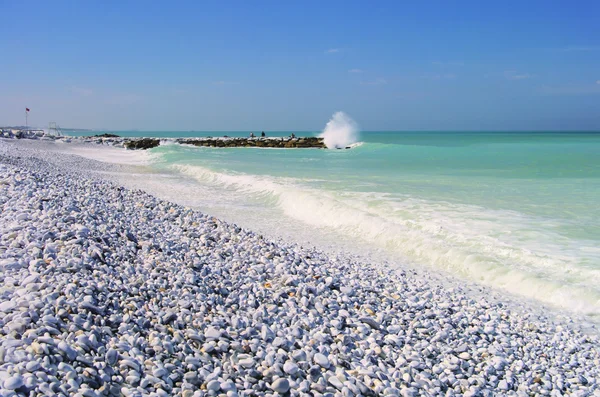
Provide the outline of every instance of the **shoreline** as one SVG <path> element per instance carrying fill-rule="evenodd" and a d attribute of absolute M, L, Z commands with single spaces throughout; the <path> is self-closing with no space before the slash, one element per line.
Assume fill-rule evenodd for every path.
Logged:
<path fill-rule="evenodd" d="M 316 228 L 307 232 L 302 224 L 279 229 L 270 221 L 255 222 L 244 216 L 247 207 L 242 207 L 233 213 L 230 206 L 222 207 L 213 205 L 211 197 L 204 189 L 196 189 L 197 183 L 193 176 L 177 174 L 165 169 L 159 170 L 152 165 L 153 158 L 151 153 L 144 151 L 130 151 L 123 149 L 76 142 L 69 143 L 28 140 L 5 140 L 9 145 L 37 150 L 41 153 L 51 152 L 61 156 L 68 156 L 94 162 L 85 164 L 83 168 L 89 169 L 103 178 L 131 189 L 140 189 L 160 199 L 180 204 L 215 216 L 230 223 L 235 223 L 268 237 L 272 240 L 288 243 L 292 242 L 301 246 L 315 247 L 328 254 L 361 261 L 386 271 L 403 272 L 413 272 L 421 278 L 431 280 L 448 288 L 458 288 L 475 299 L 490 298 L 497 302 L 501 302 L 522 313 L 529 313 L 562 322 L 576 322 L 579 328 L 593 334 L 600 334 L 598 327 L 600 319 L 597 315 L 585 313 L 520 294 L 492 285 L 481 283 L 474 279 L 462 277 L 446 269 L 412 262 L 402 257 L 395 256 L 380 247 L 365 244 L 357 246 L 349 242 L 340 241 L 344 236 L 332 234 L 321 234 Z M 270 210 L 262 210 L 260 218 L 277 219 L 280 215 Z M 44 155 L 46 160 L 54 162 L 53 155 Z"/>
<path fill-rule="evenodd" d="M 104 361 L 120 358 L 120 385 L 132 396 L 145 378 L 155 377 L 165 383 L 163 391 L 202 395 L 208 390 L 244 395 L 247 381 L 255 393 L 291 392 L 335 393 L 347 388 L 350 392 L 412 395 L 421 392 L 468 394 L 539 392 L 549 383 L 553 390 L 591 392 L 597 389 L 599 356 L 597 335 L 583 335 L 576 324 L 535 319 L 486 299 L 476 301 L 461 289 L 453 291 L 415 273 L 385 269 L 346 258 L 335 259 L 318 250 L 278 241 L 267 241 L 255 233 L 139 191 L 125 189 L 80 166 L 91 161 L 54 153 L 51 164 L 42 152 L 0 144 L 0 163 L 5 176 L 0 189 L 13 189 L 7 200 L 38 199 L 42 208 L 51 204 L 65 221 L 52 224 L 59 231 L 41 245 L 8 246 L 1 255 L 4 283 L 9 272 L 15 290 L 2 292 L 3 352 L 0 371 L 10 362 L 6 380 L 23 381 L 22 391 L 31 374 L 19 359 L 25 345 L 9 337 L 18 330 L 43 348 L 35 356 L 45 356 L 44 347 L 61 355 L 67 363 L 75 354 L 62 343 L 79 353 L 71 361 L 102 356 L 100 347 L 105 347 Z M 131 356 L 107 336 L 102 344 L 103 328 L 81 329 L 87 335 L 95 335 L 96 347 L 71 335 L 60 341 L 60 335 L 84 317 L 94 323 L 126 311 L 120 299 L 109 300 L 107 295 L 86 293 L 84 286 L 69 283 L 72 294 L 91 297 L 64 313 L 35 318 L 14 315 L 23 305 L 11 307 L 12 293 L 53 288 L 43 277 L 55 277 L 54 272 L 89 283 L 97 283 L 94 267 L 120 269 L 120 277 L 135 284 L 139 278 L 127 269 L 138 269 L 148 283 L 147 293 L 130 291 L 142 307 L 151 302 L 148 314 L 137 305 L 122 329 L 127 335 L 129 323 L 140 322 L 146 313 L 156 320 L 144 334 L 149 347 L 161 333 L 177 340 L 167 345 L 160 341 L 157 355 L 176 356 L 189 348 L 196 358 L 220 373 L 202 371 L 198 364 L 192 374 L 177 372 L 178 365 L 166 372 L 178 374 L 176 380 L 153 376 L 155 368 L 145 368 L 144 349 Z M 80 263 L 65 261 L 47 268 L 40 262 L 18 265 L 5 254 L 19 249 L 35 253 L 36 248 L 55 262 L 61 250 L 45 250 L 58 242 L 67 247 L 90 244 Z M 36 209 L 25 204 L 2 212 L 2 235 L 17 241 L 24 229 L 15 229 L 15 222 L 33 222 Z M 188 308 L 173 303 L 181 288 L 191 291 L 200 287 Z M 88 198 L 96 210 L 68 211 L 75 203 Z M 224 307 L 213 313 L 201 305 L 206 298 Z M 231 347 L 237 340 L 248 340 L 250 352 Z M 55 192 L 58 202 L 40 200 L 42 192 Z M 200 262 L 188 257 L 191 247 L 202 253 Z M 204 321 L 197 321 L 189 307 L 204 313 Z M 560 363 L 577 361 L 580 366 L 565 370 Z M 115 169 L 119 166 L 97 164 L 97 171 Z M 183 279 L 179 272 L 196 279 L 194 285 Z M 235 306 L 228 306 L 228 296 L 237 296 Z M 363 349 L 361 358 L 353 356 L 354 349 Z M 514 338 L 519 341 L 516 350 L 508 341 Z M 164 283 L 171 277 L 184 284 Z M 171 297 L 166 300 L 153 301 L 153 296 Z M 58 372 L 71 373 L 70 369 L 54 367 Z M 110 250 L 97 250 L 109 241 Z M 179 308 L 175 319 L 171 319 L 174 306 Z M 165 219 L 157 224 L 149 219 Z M 122 331 L 109 325 L 113 333 Z"/>

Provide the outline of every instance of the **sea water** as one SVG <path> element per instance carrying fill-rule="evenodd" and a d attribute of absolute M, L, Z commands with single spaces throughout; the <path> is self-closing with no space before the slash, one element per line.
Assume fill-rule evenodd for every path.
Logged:
<path fill-rule="evenodd" d="M 267 230 L 273 235 L 302 234 L 308 242 L 322 239 L 366 254 L 375 252 L 398 263 L 450 272 L 459 277 L 581 313 L 600 316 L 600 134 L 568 132 L 372 132 L 362 132 L 353 139 L 363 143 L 348 150 L 232 148 L 228 149 L 202 148 L 170 144 L 151 149 L 152 167 L 163 179 L 173 199 L 246 226 Z M 249 132 L 124 132 L 120 135 L 169 137 L 190 136 L 248 136 Z M 320 132 L 296 132 L 297 136 L 318 136 Z M 269 136 L 284 136 L 290 133 L 267 132 Z"/>

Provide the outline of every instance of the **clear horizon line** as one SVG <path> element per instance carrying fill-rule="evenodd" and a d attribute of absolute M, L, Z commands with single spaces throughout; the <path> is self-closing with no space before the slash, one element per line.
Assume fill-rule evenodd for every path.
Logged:
<path fill-rule="evenodd" d="M 175 129 L 171 130 L 159 129 L 113 129 L 95 128 L 91 129 L 87 128 L 62 128 L 62 130 L 78 131 L 107 132 L 195 132 L 204 133 L 217 132 L 221 133 L 232 132 L 246 133 L 255 132 L 285 132 L 283 133 L 302 132 L 319 133 L 323 130 L 307 130 L 301 129 L 287 130 L 261 130 L 257 129 L 239 130 L 234 129 L 228 130 L 224 129 L 214 130 Z M 374 132 L 460 132 L 595 132 L 600 133 L 600 129 L 364 129 L 359 132 Z M 8 128 L 6 127 L 0 127 L 1 128 Z M 31 126 L 29 128 L 35 128 Z"/>

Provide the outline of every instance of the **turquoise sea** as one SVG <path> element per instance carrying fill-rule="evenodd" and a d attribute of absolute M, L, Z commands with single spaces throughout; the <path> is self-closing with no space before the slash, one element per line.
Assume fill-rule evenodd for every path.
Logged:
<path fill-rule="evenodd" d="M 348 150 L 300 149 L 296 150 L 235 148 L 231 149 L 196 148 L 173 144 L 152 149 L 152 168 L 168 180 L 175 199 L 246 226 L 256 226 L 274 234 L 303 233 L 308 241 L 320 238 L 365 254 L 371 253 L 413 266 L 448 271 L 460 277 L 577 312 L 598 316 L 600 312 L 600 133 L 549 132 L 363 132 L 356 139 L 363 144 Z M 247 136 L 249 132 L 120 132 L 115 133 L 125 136 Z M 314 136 L 319 132 L 295 133 L 299 136 Z M 290 134 L 268 132 L 268 136 L 281 136 Z"/>

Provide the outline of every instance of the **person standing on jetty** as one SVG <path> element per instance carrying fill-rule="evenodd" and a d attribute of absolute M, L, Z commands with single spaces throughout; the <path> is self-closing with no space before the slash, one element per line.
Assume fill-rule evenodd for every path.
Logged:
<path fill-rule="evenodd" d="M 266 137 L 266 135 L 264 131 L 261 132 L 261 137 Z"/>
<path fill-rule="evenodd" d="M 250 138 L 254 138 L 255 136 L 253 132 L 250 133 Z"/>

